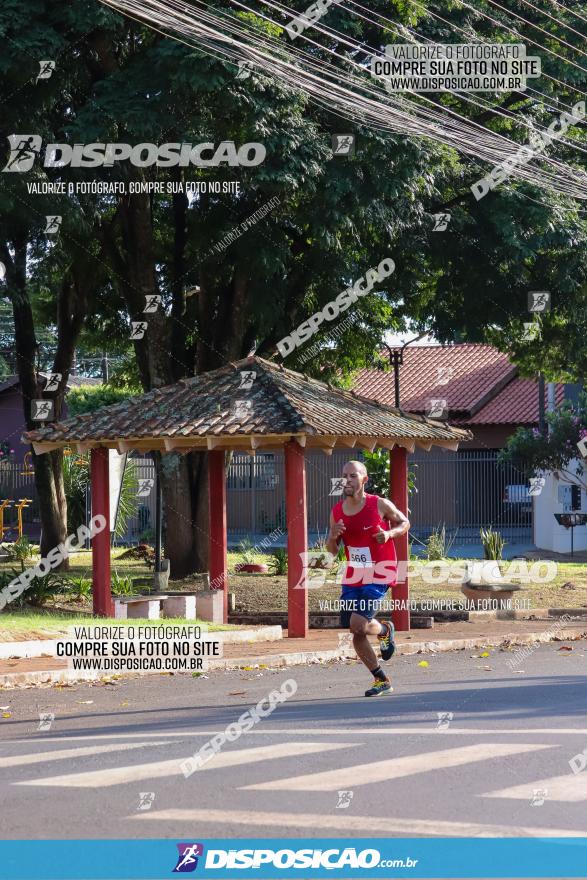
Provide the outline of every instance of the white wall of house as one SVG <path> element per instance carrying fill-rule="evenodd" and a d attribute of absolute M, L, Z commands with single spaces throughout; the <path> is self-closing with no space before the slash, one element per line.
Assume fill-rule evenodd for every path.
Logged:
<path fill-rule="evenodd" d="M 569 484 L 556 477 L 553 473 L 543 474 L 545 478 L 545 484 L 541 491 L 540 495 L 534 496 L 534 542 L 538 549 L 560 553 L 569 553 L 571 546 L 571 532 L 556 522 L 554 513 L 574 512 L 564 506 L 559 490 Z M 574 530 L 574 551 L 587 550 L 587 525 L 577 526 Z M 582 489 L 581 494 L 581 510 L 576 512 L 587 513 L 587 493 Z M 574 461 L 569 464 L 568 470 L 574 472 L 578 462 Z"/>

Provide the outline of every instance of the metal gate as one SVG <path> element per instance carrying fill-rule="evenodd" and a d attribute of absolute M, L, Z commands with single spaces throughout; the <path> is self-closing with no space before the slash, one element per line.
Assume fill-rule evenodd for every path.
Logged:
<path fill-rule="evenodd" d="M 500 464 L 497 459 L 499 452 L 492 450 L 464 450 L 433 455 L 421 453 L 409 457 L 414 470 L 417 492 L 410 494 L 412 534 L 420 540 L 425 540 L 435 528 L 445 525 L 447 532 L 460 544 L 480 544 L 479 529 L 490 526 L 500 532 L 509 544 L 532 543 L 532 497 L 528 494 L 529 476 L 526 466 L 519 463 Z"/>

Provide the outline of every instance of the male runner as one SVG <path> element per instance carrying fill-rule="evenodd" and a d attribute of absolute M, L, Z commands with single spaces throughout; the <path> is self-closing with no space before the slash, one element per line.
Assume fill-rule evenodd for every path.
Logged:
<path fill-rule="evenodd" d="M 336 556 L 339 542 L 343 543 L 348 564 L 342 583 L 342 595 L 341 627 L 349 627 L 353 637 L 353 644 L 358 656 L 374 676 L 373 685 L 365 692 L 365 696 L 374 696 L 392 690 L 390 681 L 379 665 L 374 651 L 368 640 L 368 635 L 378 635 L 382 660 L 390 660 L 395 648 L 392 620 L 379 622 L 374 618 L 381 606 L 382 600 L 390 585 L 395 582 L 397 573 L 397 559 L 393 539 L 409 530 L 410 522 L 388 499 L 364 492 L 368 477 L 365 465 L 358 461 L 349 461 L 343 469 L 343 500 L 334 506 L 330 516 L 330 528 L 326 545 L 329 552 Z M 397 524 L 390 528 L 391 523 Z"/>

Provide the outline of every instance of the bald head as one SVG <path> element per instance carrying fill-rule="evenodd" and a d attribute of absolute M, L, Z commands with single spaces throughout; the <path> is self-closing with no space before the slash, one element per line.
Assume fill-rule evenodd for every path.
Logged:
<path fill-rule="evenodd" d="M 353 460 L 346 463 L 342 473 L 344 482 L 343 495 L 347 497 L 353 496 L 357 498 L 363 495 L 365 485 L 368 479 L 368 474 L 365 466 L 362 461 Z"/>

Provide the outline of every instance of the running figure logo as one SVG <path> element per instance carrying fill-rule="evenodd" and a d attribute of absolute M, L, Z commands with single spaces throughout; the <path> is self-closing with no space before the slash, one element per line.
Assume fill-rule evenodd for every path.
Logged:
<path fill-rule="evenodd" d="M 49 60 L 39 61 L 40 70 L 38 74 L 36 79 L 35 84 L 41 79 L 49 79 L 54 71 L 56 65 L 55 61 Z"/>
<path fill-rule="evenodd" d="M 44 230 L 45 234 L 58 234 L 62 221 L 62 215 L 47 215 L 45 219 L 46 219 L 46 226 Z"/>
<path fill-rule="evenodd" d="M 354 794 L 353 790 L 340 790 L 337 792 L 338 796 L 338 801 L 336 805 L 336 809 L 344 809 L 349 807 Z"/>
<path fill-rule="evenodd" d="M 433 232 L 441 232 L 447 229 L 451 219 L 451 213 L 438 213 L 432 215 L 434 218 L 434 223 Z"/>
<path fill-rule="evenodd" d="M 332 145 L 333 155 L 338 156 L 353 156 L 355 153 L 355 136 L 352 134 L 332 134 Z"/>
<path fill-rule="evenodd" d="M 528 293 L 528 310 L 531 312 L 539 312 L 550 311 L 551 295 L 549 291 L 533 291 Z"/>
<path fill-rule="evenodd" d="M 191 872 L 195 871 L 198 863 L 198 857 L 203 855 L 203 844 L 199 843 L 178 843 L 177 846 L 179 853 L 177 863 L 173 871 L 178 873 Z"/>
<path fill-rule="evenodd" d="M 42 146 L 42 139 L 40 135 L 9 135 L 8 140 L 11 148 L 11 152 L 6 165 L 2 170 L 4 172 L 25 172 L 30 171 L 34 163 L 35 159 L 39 154 Z"/>
<path fill-rule="evenodd" d="M 148 295 L 144 298 L 146 299 L 146 304 L 144 309 L 144 313 L 152 313 L 156 312 L 163 298 L 159 295 Z"/>

